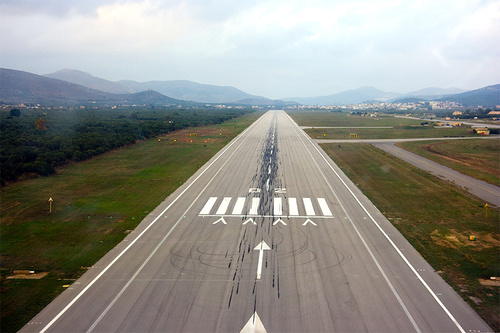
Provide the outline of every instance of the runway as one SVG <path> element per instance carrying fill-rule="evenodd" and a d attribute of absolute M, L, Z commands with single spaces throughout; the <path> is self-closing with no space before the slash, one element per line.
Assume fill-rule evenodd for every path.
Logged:
<path fill-rule="evenodd" d="M 145 218 L 133 232 L 23 328 L 21 332 L 492 332 L 484 322 L 411 246 L 312 140 L 282 111 L 269 111 L 225 147 L 183 185 Z"/>

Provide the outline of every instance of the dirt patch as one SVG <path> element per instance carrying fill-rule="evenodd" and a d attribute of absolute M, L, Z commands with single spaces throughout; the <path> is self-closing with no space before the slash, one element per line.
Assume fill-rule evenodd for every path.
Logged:
<path fill-rule="evenodd" d="M 40 273 L 26 274 L 15 274 L 11 276 L 8 276 L 7 279 L 40 279 L 48 275 L 48 272 L 38 272 Z"/>
<path fill-rule="evenodd" d="M 495 286 L 499 287 L 500 285 L 500 278 L 495 278 L 497 279 L 478 279 L 478 280 L 481 285 L 488 286 Z"/>
<path fill-rule="evenodd" d="M 451 248 L 456 249 L 461 245 L 461 243 L 455 235 L 442 235 L 436 228 L 430 235 L 434 243 L 439 246 Z"/>

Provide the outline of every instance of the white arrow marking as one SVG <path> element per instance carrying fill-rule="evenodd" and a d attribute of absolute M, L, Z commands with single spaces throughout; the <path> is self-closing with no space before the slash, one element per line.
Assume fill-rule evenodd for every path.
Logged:
<path fill-rule="evenodd" d="M 262 322 L 257 313 L 256 311 L 250 318 L 243 328 L 240 332 L 241 333 L 267 333 L 267 332 Z"/>
<path fill-rule="evenodd" d="M 213 224 L 217 224 L 218 222 L 222 222 L 223 224 L 227 224 L 225 220 L 224 221 L 224 217 L 221 217 L 221 218 L 214 222 Z"/>
<path fill-rule="evenodd" d="M 263 241 L 262 241 L 253 249 L 260 251 L 259 254 L 258 264 L 257 275 L 257 280 L 260 280 L 261 276 L 262 269 L 263 255 L 263 251 L 266 250 L 270 250 L 270 247 Z"/>
<path fill-rule="evenodd" d="M 288 225 L 280 218 L 274 222 L 273 225 L 276 225 L 277 223 L 281 223 L 285 225 Z"/>
<path fill-rule="evenodd" d="M 248 220 L 243 223 L 243 225 L 244 225 L 250 222 L 255 225 L 256 225 L 256 222 L 252 219 L 254 218 L 249 218 Z"/>
<path fill-rule="evenodd" d="M 315 226 L 317 226 L 317 224 L 313 222 L 313 221 L 308 218 L 302 225 L 304 226 L 308 224 L 306 223 L 310 223 L 314 225 Z"/>

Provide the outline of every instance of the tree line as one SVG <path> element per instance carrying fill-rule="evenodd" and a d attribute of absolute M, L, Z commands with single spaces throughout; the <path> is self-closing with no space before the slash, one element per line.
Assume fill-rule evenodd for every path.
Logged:
<path fill-rule="evenodd" d="M 250 110 L 222 109 L 211 109 L 119 110 L 81 110 L 63 109 L 39 111 L 14 109 L 9 111 L 2 111 L 0 115 L 0 177 L 1 185 L 18 180 L 24 175 L 39 175 L 44 176 L 54 174 L 56 167 L 64 165 L 72 161 L 82 161 L 110 150 L 173 131 L 189 127 L 217 124 L 252 111 Z"/>

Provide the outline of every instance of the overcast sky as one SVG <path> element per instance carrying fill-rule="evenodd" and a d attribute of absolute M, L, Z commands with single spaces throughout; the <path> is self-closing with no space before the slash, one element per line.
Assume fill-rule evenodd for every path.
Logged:
<path fill-rule="evenodd" d="M 81 70 L 112 81 L 130 79 L 139 81 L 185 79 L 207 84 L 234 86 L 249 93 L 274 98 L 320 96 L 365 86 L 373 86 L 381 90 L 405 93 L 427 87 L 474 89 L 500 82 L 500 1 L 448 0 L 312 0 L 84 0 L 0 0 L 0 66 L 44 75 L 65 68 Z"/>

